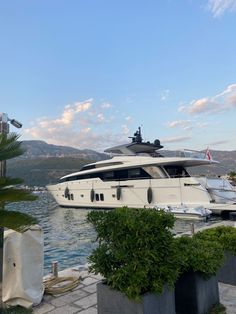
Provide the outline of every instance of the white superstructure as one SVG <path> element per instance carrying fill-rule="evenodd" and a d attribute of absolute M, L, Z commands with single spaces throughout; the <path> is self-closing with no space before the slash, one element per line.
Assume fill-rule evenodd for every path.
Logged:
<path fill-rule="evenodd" d="M 107 150 L 107 152 L 121 154 L 110 159 L 92 163 L 83 167 L 80 171 L 62 177 L 57 184 L 46 186 L 60 206 L 69 207 L 94 208 L 101 208 L 105 209 L 126 206 L 136 208 L 140 207 L 153 208 L 161 208 L 165 207 L 170 208 L 179 212 L 181 208 L 186 208 L 189 210 L 201 207 L 205 209 L 210 209 L 213 213 L 220 214 L 227 211 L 236 211 L 236 193 L 233 188 L 227 180 L 219 178 L 210 179 L 205 177 L 198 177 L 192 176 L 188 173 L 187 168 L 218 163 L 216 161 L 205 159 L 205 154 L 193 151 L 181 151 L 174 157 L 164 157 L 155 152 L 161 148 L 160 142 L 156 140 L 152 143 L 142 141 L 140 127 L 133 138 L 130 144 L 118 146 Z"/>

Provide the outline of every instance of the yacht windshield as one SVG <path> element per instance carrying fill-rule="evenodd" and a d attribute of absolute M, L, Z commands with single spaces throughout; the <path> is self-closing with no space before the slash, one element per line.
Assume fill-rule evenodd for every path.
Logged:
<path fill-rule="evenodd" d="M 164 166 L 164 168 L 168 174 L 170 176 L 168 177 L 175 178 L 184 177 L 188 177 L 190 176 L 186 170 L 186 169 L 181 166 L 177 165 L 173 166 L 175 165 L 172 165 L 168 166 Z"/>

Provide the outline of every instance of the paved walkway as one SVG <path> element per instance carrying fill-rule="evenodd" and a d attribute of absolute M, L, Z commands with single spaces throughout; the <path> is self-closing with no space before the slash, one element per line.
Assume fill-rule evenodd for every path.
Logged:
<path fill-rule="evenodd" d="M 78 287 L 72 291 L 57 296 L 45 295 L 41 304 L 33 308 L 33 314 L 43 314 L 47 313 L 54 314 L 72 314 L 76 313 L 83 314 L 97 314 L 97 306 L 96 285 L 102 278 L 93 274 L 89 274 L 85 267 L 77 267 L 60 272 L 58 276 L 73 276 L 77 277 L 81 276 L 82 280 Z M 219 285 L 220 297 L 220 301 L 227 309 L 227 314 L 236 314 L 236 286 L 233 286 L 220 283 Z"/>
<path fill-rule="evenodd" d="M 58 295 L 54 296 L 49 295 L 45 295 L 40 305 L 33 308 L 33 313 L 38 314 L 50 313 L 51 314 L 72 314 L 76 313 L 85 314 L 97 314 L 97 307 L 96 285 L 102 278 L 98 275 L 90 275 L 85 267 L 74 267 L 76 268 L 69 269 L 59 272 L 59 277 L 63 276 L 68 277 L 72 276 L 75 277 L 81 277 L 82 279 L 80 284 L 73 291 Z"/>

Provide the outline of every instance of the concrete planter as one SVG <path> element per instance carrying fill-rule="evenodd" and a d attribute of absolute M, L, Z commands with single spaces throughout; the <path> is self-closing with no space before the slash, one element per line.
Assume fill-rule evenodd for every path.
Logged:
<path fill-rule="evenodd" d="M 209 279 L 204 279 L 200 273 L 189 272 L 182 275 L 175 285 L 175 294 L 176 314 L 204 314 L 208 312 L 212 306 L 219 303 L 219 291 L 217 278 L 218 277 L 214 276 Z"/>
<path fill-rule="evenodd" d="M 223 283 L 232 285 L 236 285 L 236 256 L 232 255 L 230 252 L 226 251 L 225 254 L 225 261 L 224 265 L 220 268 L 217 274 L 218 281 L 222 282 Z"/>
<path fill-rule="evenodd" d="M 146 314 L 175 314 L 175 304 L 174 291 L 169 291 L 166 287 L 161 295 L 149 294 L 145 294 L 142 298 L 140 302 L 133 301 L 128 299 L 125 295 L 118 291 L 112 289 L 104 283 L 97 283 L 97 300 L 98 314 Z"/>

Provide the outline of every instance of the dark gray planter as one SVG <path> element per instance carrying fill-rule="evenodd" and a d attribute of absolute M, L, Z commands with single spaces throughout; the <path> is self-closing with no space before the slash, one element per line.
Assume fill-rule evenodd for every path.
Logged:
<path fill-rule="evenodd" d="M 223 283 L 232 285 L 236 285 L 236 256 L 232 255 L 230 252 L 226 251 L 225 254 L 225 262 L 221 268 L 219 270 L 217 274 L 218 281 L 222 282 Z"/>
<path fill-rule="evenodd" d="M 166 287 L 161 295 L 149 294 L 145 294 L 142 298 L 140 302 L 133 301 L 128 299 L 125 295 L 118 291 L 112 289 L 104 283 L 97 283 L 97 300 L 98 314 L 175 314 L 175 306 L 174 291 L 169 291 Z"/>
<path fill-rule="evenodd" d="M 214 304 L 219 304 L 219 291 L 217 278 L 218 277 L 214 276 L 207 280 L 199 273 L 189 272 L 182 275 L 175 285 L 175 296 L 176 314 L 204 314 L 208 312 Z"/>

